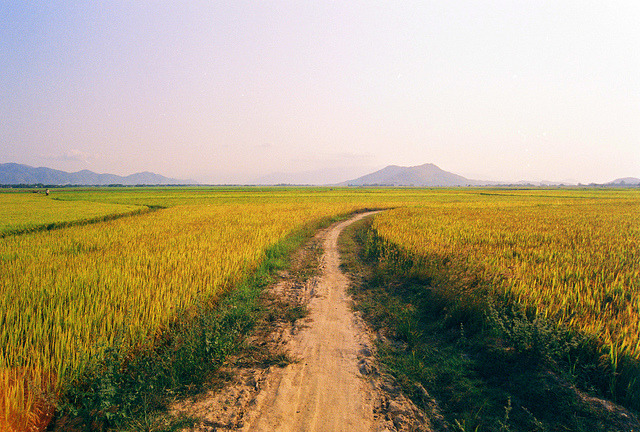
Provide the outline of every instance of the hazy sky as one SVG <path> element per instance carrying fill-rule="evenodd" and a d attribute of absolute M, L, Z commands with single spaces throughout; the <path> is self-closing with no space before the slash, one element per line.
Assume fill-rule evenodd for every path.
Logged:
<path fill-rule="evenodd" d="M 307 173 L 309 179 L 326 169 L 326 182 L 346 180 L 389 164 L 417 165 L 429 162 L 455 173 L 478 179 L 607 181 L 626 176 L 640 177 L 640 3 L 636 1 L 360 1 L 75 1 L 61 2 L 5 0 L 0 5 L 0 160 L 73 171 L 87 169 L 124 175 L 147 170 L 169 176 L 209 182 L 248 182 L 273 173 Z"/>

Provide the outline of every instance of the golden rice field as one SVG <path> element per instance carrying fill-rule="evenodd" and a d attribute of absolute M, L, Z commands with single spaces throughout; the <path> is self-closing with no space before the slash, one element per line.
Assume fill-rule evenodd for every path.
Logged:
<path fill-rule="evenodd" d="M 536 309 L 537 313 L 561 325 L 598 338 L 609 353 L 614 370 L 618 357 L 624 355 L 640 361 L 640 194 L 632 191 L 609 192 L 597 191 L 600 196 L 563 197 L 555 193 L 517 193 L 511 198 L 492 201 L 475 200 L 434 205 L 430 202 L 420 206 L 391 210 L 376 217 L 372 227 L 382 241 L 416 260 L 415 266 L 437 278 L 469 287 L 481 281 L 496 295 Z"/>
<path fill-rule="evenodd" d="M 457 256 L 469 271 L 478 271 L 495 284 L 495 289 L 536 308 L 547 317 L 600 337 L 617 351 L 639 357 L 639 283 L 640 194 L 633 191 L 488 191 L 469 189 L 436 190 L 416 189 L 241 188 L 108 188 L 100 189 L 55 189 L 50 197 L 30 193 L 0 192 L 0 232 L 9 234 L 0 240 L 0 415 L 0 426 L 19 421 L 37 428 L 38 411 L 47 409 L 32 390 L 40 385 L 59 392 L 90 363 L 99 359 L 104 348 L 118 342 L 132 347 L 147 340 L 161 326 L 198 300 L 214 301 L 248 275 L 263 260 L 265 250 L 307 223 L 367 208 L 395 208 L 376 217 L 374 227 L 382 238 L 419 257 Z M 123 218 L 11 236 L 13 232 L 67 222 L 99 219 L 112 214 L 128 214 L 150 207 L 163 209 Z"/>
<path fill-rule="evenodd" d="M 275 244 L 289 233 L 314 220 L 349 213 L 377 202 L 377 192 L 349 194 L 310 190 L 175 190 L 144 190 L 56 191 L 55 195 L 72 201 L 61 201 L 67 205 L 78 204 L 78 211 L 69 217 L 75 217 L 95 200 L 116 201 L 109 204 L 96 203 L 96 207 L 120 209 L 128 202 L 170 206 L 164 210 L 94 224 L 6 237 L 0 240 L 0 374 L 1 404 L 5 418 L 26 415 L 36 408 L 37 398 L 26 387 L 54 381 L 56 392 L 81 372 L 87 363 L 99 359 L 103 348 L 117 342 L 133 346 L 144 341 L 159 327 L 196 300 L 212 300 L 235 285 L 260 263 L 266 248 Z M 11 198 L 28 214 L 33 205 L 32 221 L 37 221 L 46 204 L 33 201 L 30 194 L 12 194 Z M 23 217 L 16 220 L 4 220 L 4 225 L 11 227 L 23 223 Z M 60 208 L 58 203 L 50 200 L 49 214 Z M 385 199 L 393 198 L 393 194 L 385 194 Z"/>

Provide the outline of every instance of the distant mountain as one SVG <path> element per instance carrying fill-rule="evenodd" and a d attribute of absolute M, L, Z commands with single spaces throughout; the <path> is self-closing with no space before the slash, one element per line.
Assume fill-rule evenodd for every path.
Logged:
<path fill-rule="evenodd" d="M 194 182 L 173 179 L 149 172 L 143 172 L 130 175 L 125 177 L 112 174 L 98 174 L 88 170 L 84 170 L 72 173 L 43 167 L 36 168 L 25 165 L 13 163 L 0 164 L 0 184 L 6 185 L 33 184 L 56 185 L 91 185 L 102 186 L 116 184 L 131 186 L 138 185 L 172 185 L 190 183 Z"/>
<path fill-rule="evenodd" d="M 445 171 L 433 164 L 428 163 L 419 166 L 407 167 L 392 165 L 370 174 L 339 184 L 345 186 L 404 186 L 427 187 L 444 187 L 485 185 L 491 183 L 473 180 Z"/>
<path fill-rule="evenodd" d="M 638 178 L 631 177 L 627 177 L 625 178 L 620 178 L 613 181 L 605 184 L 605 186 L 640 186 L 640 179 Z"/>

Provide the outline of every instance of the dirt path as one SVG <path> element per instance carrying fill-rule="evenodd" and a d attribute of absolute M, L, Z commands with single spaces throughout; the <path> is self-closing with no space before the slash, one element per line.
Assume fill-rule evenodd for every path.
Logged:
<path fill-rule="evenodd" d="M 370 343 L 362 330 L 356 322 L 350 309 L 346 292 L 348 280 L 340 270 L 337 246 L 337 239 L 342 229 L 364 215 L 337 225 L 330 230 L 324 242 L 323 272 L 314 297 L 309 304 L 309 327 L 294 337 L 289 346 L 291 355 L 299 361 L 281 370 L 271 378 L 257 399 L 255 410 L 246 416 L 245 430 L 266 431 L 368 431 L 373 429 L 376 396 L 371 385 L 361 378 L 358 366 L 358 352 L 367 350 Z"/>
<path fill-rule="evenodd" d="M 276 328 L 269 336 L 270 342 L 282 347 L 294 361 L 284 368 L 270 367 L 263 370 L 235 370 L 239 381 L 219 392 L 181 406 L 178 411 L 203 418 L 202 423 L 193 430 L 204 431 L 236 430 L 251 431 L 350 431 L 391 431 L 430 430 L 428 422 L 411 402 L 403 396 L 391 378 L 378 374 L 371 339 L 363 323 L 352 311 L 347 291 L 349 280 L 341 271 L 337 243 L 338 236 L 346 226 L 371 214 L 365 213 L 333 226 L 316 236 L 322 241 L 324 253 L 321 260 L 321 276 L 309 280 L 301 287 L 284 281 L 274 288 L 278 296 L 291 297 L 292 293 L 303 303 L 308 303 L 309 314 L 303 323 L 287 328 Z"/>

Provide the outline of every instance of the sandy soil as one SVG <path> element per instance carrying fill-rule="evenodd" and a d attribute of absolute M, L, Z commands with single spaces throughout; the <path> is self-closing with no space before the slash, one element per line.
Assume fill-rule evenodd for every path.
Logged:
<path fill-rule="evenodd" d="M 233 368 L 234 382 L 219 390 L 189 401 L 184 401 L 174 407 L 174 413 L 184 413 L 202 420 L 192 431 L 215 431 L 232 430 L 255 431 L 398 431 L 431 430 L 429 422 L 424 416 L 401 392 L 391 377 L 379 373 L 375 360 L 374 346 L 363 322 L 352 312 L 347 291 L 349 280 L 341 271 L 337 243 L 340 232 L 348 225 L 370 214 L 366 213 L 335 225 L 321 232 L 315 239 L 323 244 L 320 276 L 314 277 L 301 284 L 284 275 L 280 283 L 273 288 L 274 295 L 301 304 L 307 304 L 310 315 L 294 324 L 280 323 L 274 326 L 267 335 L 259 336 L 253 343 L 268 346 L 271 351 L 284 350 L 294 361 L 283 368 L 272 366 L 261 368 Z"/>

